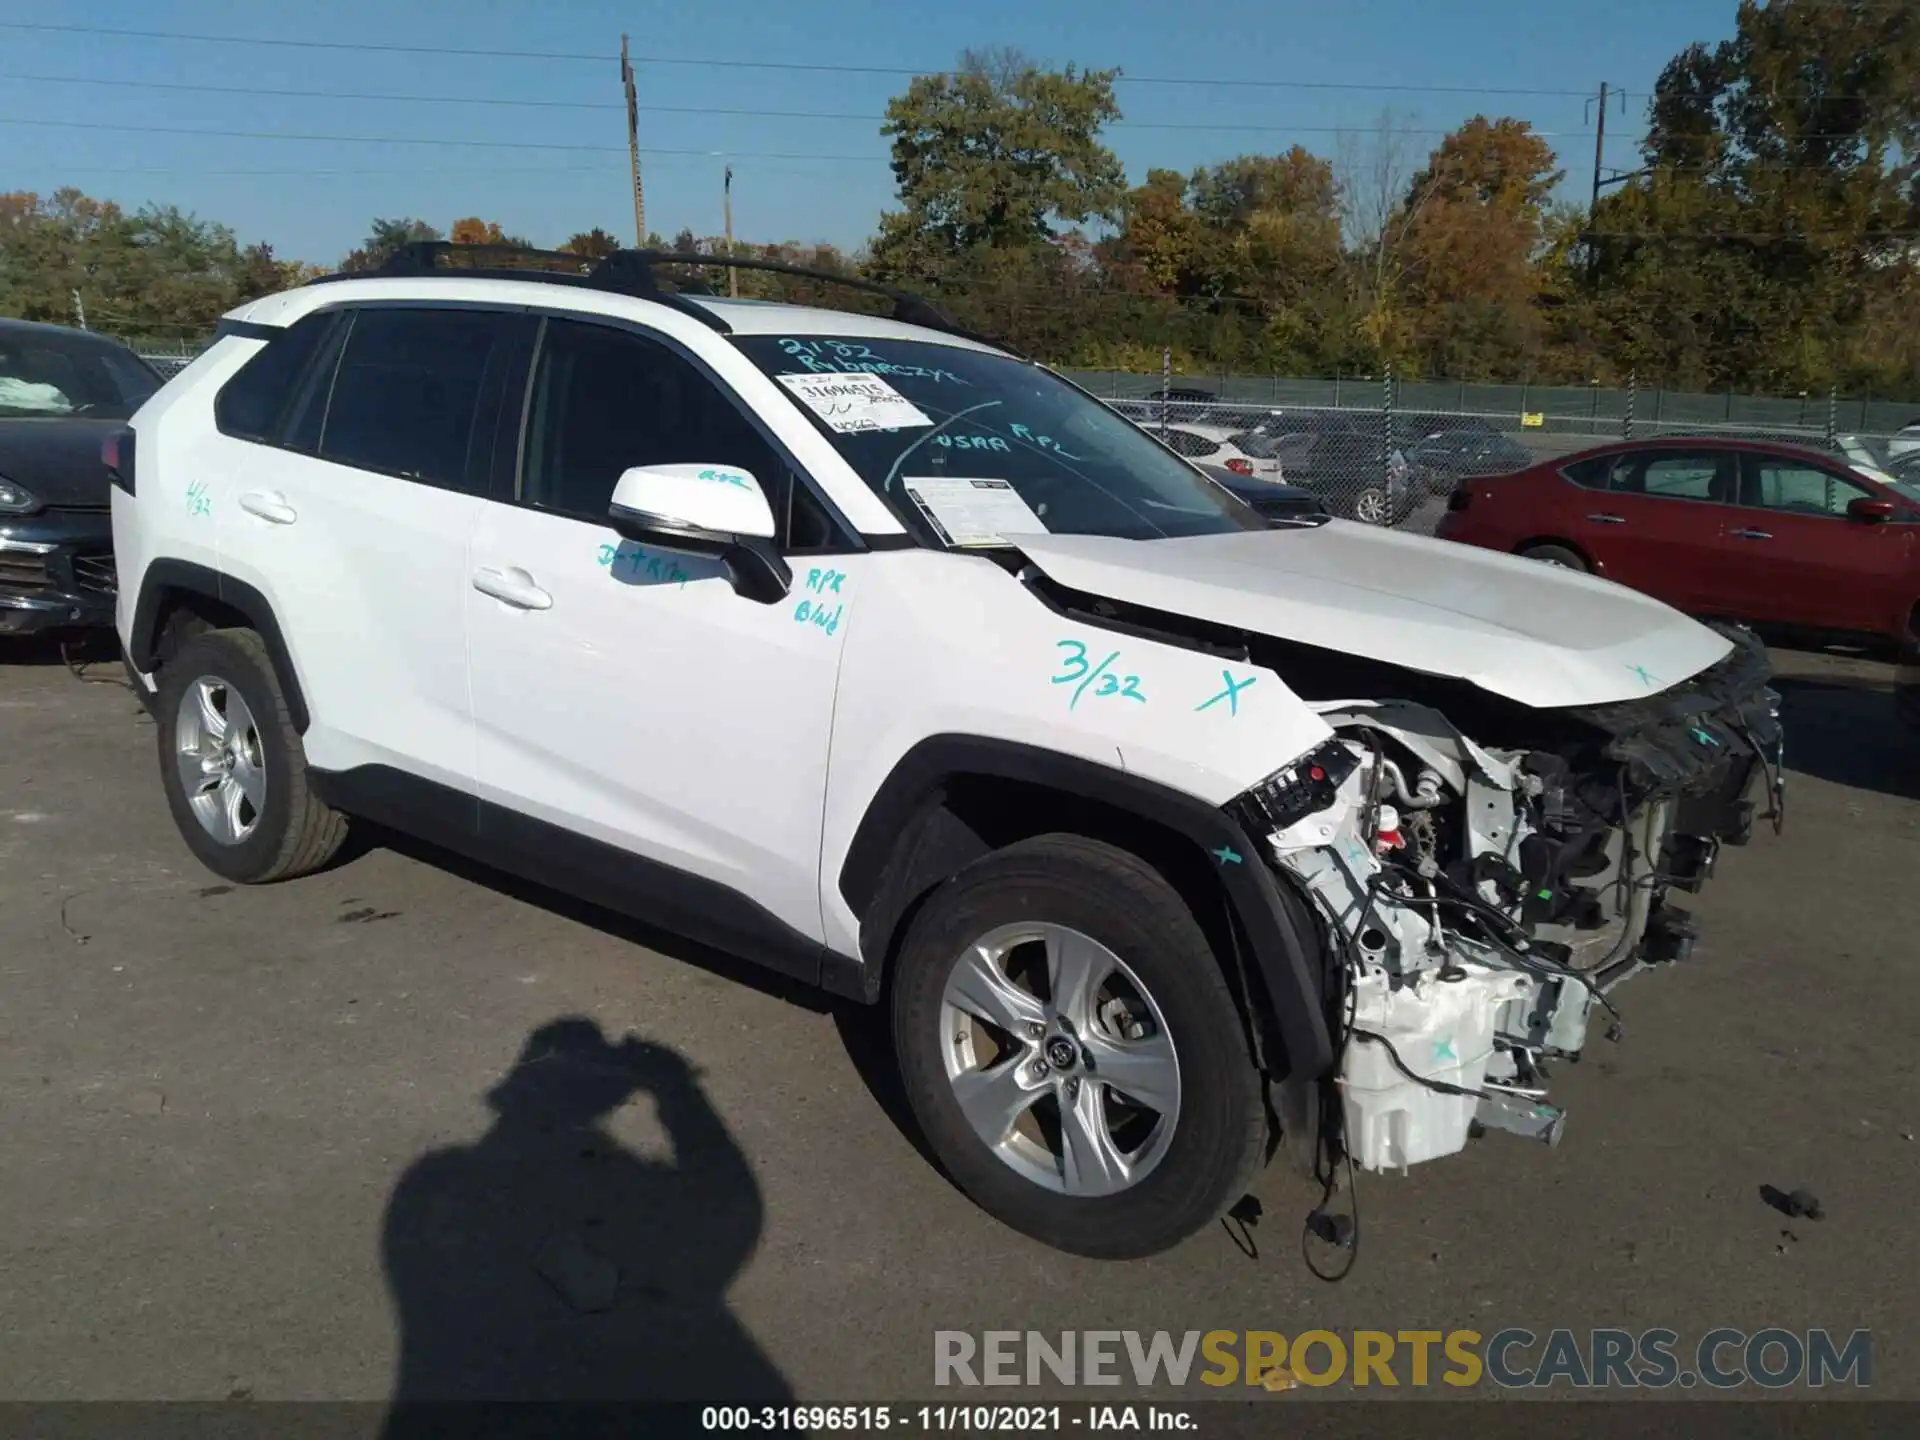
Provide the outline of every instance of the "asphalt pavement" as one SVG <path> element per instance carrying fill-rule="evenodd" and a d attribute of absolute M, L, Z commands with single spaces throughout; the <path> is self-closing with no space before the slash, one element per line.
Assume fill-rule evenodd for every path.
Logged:
<path fill-rule="evenodd" d="M 1778 651 L 1790 723 L 1789 828 L 1729 854 L 1697 904 L 1707 935 L 1692 960 L 1623 987 L 1624 1034 L 1553 1077 L 1571 1120 L 1557 1150 L 1498 1133 L 1404 1177 L 1362 1176 L 1360 1254 L 1344 1284 L 1316 1282 L 1300 1263 L 1300 1225 L 1317 1192 L 1279 1169 L 1260 1182 L 1261 1218 L 1238 1238 L 1219 1227 L 1152 1261 L 1115 1266 L 1060 1256 L 995 1225 L 936 1173 L 903 1124 L 875 1018 L 438 854 L 374 838 L 326 874 L 265 889 L 231 888 L 197 866 L 174 832 L 157 779 L 154 730 L 108 664 L 73 675 L 47 647 L 0 655 L 0 1250 L 0 1399 L 383 1399 L 399 1394 L 777 1396 L 834 1402 L 931 1396 L 935 1330 L 1629 1328 L 1872 1329 L 1874 1394 L 1920 1398 L 1920 1304 L 1913 1281 L 1920 996 L 1914 876 L 1920 856 L 1920 740 L 1896 727 L 1880 664 Z M 1816 1192 L 1823 1218 L 1791 1220 L 1762 1201 L 1762 1187 Z"/>

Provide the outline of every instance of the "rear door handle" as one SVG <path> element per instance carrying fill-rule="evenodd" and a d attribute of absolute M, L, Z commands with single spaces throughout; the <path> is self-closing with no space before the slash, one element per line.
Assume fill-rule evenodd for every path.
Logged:
<path fill-rule="evenodd" d="M 280 492 L 248 492 L 241 495 L 238 502 L 241 508 L 252 515 L 277 525 L 295 524 L 297 513 Z"/>
<path fill-rule="evenodd" d="M 1733 537 L 1752 540 L 1769 540 L 1773 538 L 1772 533 L 1761 530 L 1749 528 L 1734 529 L 1730 533 Z"/>
<path fill-rule="evenodd" d="M 1626 524 L 1625 518 L 1615 514 L 1607 513 L 1589 514 L 1587 520 L 1594 523 L 1609 524 Z"/>
<path fill-rule="evenodd" d="M 545 610 L 551 608 L 553 601 L 551 594 L 538 586 L 529 573 L 516 567 L 503 569 L 481 568 L 472 573 L 472 584 L 475 589 L 513 607 L 526 610 Z"/>

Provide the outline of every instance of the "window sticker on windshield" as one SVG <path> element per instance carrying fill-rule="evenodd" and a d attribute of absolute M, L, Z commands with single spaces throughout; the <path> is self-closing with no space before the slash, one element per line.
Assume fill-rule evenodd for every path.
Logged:
<path fill-rule="evenodd" d="M 859 433 L 931 426 L 933 421 L 880 376 L 860 373 L 793 373 L 777 375 L 777 379 L 833 430 L 840 433 Z"/>
<path fill-rule="evenodd" d="M 902 478 L 906 492 L 949 544 L 958 547 L 996 546 L 1008 543 L 1008 537 L 1026 534 L 1048 534 L 1048 527 L 1006 479 L 940 477 Z"/>

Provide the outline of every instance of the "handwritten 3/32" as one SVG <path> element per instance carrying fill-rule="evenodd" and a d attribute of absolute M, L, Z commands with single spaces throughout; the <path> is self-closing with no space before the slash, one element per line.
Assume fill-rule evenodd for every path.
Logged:
<path fill-rule="evenodd" d="M 1089 663 L 1087 646 L 1076 640 L 1056 641 L 1056 649 L 1062 651 L 1061 672 L 1051 677 L 1051 683 L 1058 685 L 1076 684 L 1069 708 L 1075 709 L 1080 699 L 1097 680 L 1100 686 L 1093 691 L 1096 698 L 1112 697 L 1144 703 L 1149 699 L 1140 689 L 1139 676 L 1130 674 L 1122 675 L 1110 673 L 1120 657 L 1120 651 L 1113 651 L 1095 665 Z"/>

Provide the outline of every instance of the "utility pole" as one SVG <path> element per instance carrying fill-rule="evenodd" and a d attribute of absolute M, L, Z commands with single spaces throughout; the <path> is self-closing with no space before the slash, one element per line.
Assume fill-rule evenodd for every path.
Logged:
<path fill-rule="evenodd" d="M 1603 81 L 1599 89 L 1596 123 L 1596 139 L 1590 216 L 1596 213 L 1601 191 L 1609 85 Z"/>
<path fill-rule="evenodd" d="M 80 290 L 76 288 L 70 291 L 76 319 L 77 328 L 84 331 L 88 329 L 83 298 Z"/>
<path fill-rule="evenodd" d="M 734 242 L 731 200 L 731 165 L 725 167 L 723 183 L 724 209 L 724 227 L 728 258 L 734 258 Z M 731 298 L 738 298 L 738 268 L 729 267 L 728 272 L 729 294 Z"/>
<path fill-rule="evenodd" d="M 628 36 L 623 33 L 621 44 L 621 72 L 626 104 L 629 149 L 637 248 L 645 248 L 647 233 L 645 218 L 643 186 L 637 138 L 637 102 L 634 72 L 630 63 L 628 48 Z"/>

